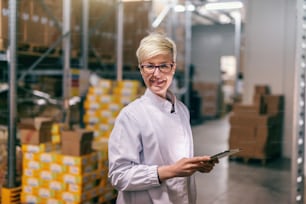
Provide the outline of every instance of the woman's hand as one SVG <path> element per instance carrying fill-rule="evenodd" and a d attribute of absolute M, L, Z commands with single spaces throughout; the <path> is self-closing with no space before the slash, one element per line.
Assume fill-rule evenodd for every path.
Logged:
<path fill-rule="evenodd" d="M 213 168 L 216 162 L 217 164 L 219 160 L 211 160 L 209 156 L 198 156 L 200 157 L 187 158 L 183 158 L 176 162 L 175 164 L 167 166 L 162 166 L 158 168 L 158 172 L 160 180 L 162 181 L 175 177 L 185 177 L 190 176 L 196 172 L 197 171 L 204 173 L 210 172 Z"/>
<path fill-rule="evenodd" d="M 208 161 L 206 160 L 201 162 L 202 165 L 201 166 L 198 170 L 199 172 L 204 173 L 208 173 L 213 169 L 215 164 L 220 162 L 217 160 L 219 159 L 216 159 L 212 160 L 208 160 Z"/>

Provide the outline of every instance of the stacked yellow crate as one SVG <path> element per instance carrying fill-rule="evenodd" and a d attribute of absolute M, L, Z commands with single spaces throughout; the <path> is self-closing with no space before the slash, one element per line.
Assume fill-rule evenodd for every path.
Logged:
<path fill-rule="evenodd" d="M 37 144 L 22 144 L 23 158 L 23 167 L 22 184 L 21 203 L 55 203 L 64 204 L 97 203 L 99 200 L 104 201 L 108 201 L 115 196 L 114 192 L 107 179 L 108 166 L 107 159 L 107 150 L 91 151 L 87 153 L 82 153 L 81 147 L 76 155 L 63 154 L 63 146 L 58 141 L 56 137 L 52 142 L 48 142 Z M 55 136 L 57 136 L 59 126 L 53 126 L 52 131 Z M 71 133 L 76 133 L 79 131 L 68 131 Z M 62 136 L 66 131 L 61 131 Z M 62 140 L 62 144 L 64 142 L 65 136 Z M 84 145 L 80 142 L 80 146 Z"/>
<path fill-rule="evenodd" d="M 74 130 L 62 130 L 62 157 L 60 163 L 65 166 L 62 176 L 62 179 L 67 185 L 65 189 L 61 194 L 61 199 L 66 202 L 79 203 L 97 203 L 101 199 L 108 200 L 107 195 L 115 196 L 112 187 L 109 185 L 107 177 L 108 170 L 107 151 L 102 149 L 98 151 L 93 151 L 91 145 L 92 147 L 93 132 L 91 131 L 80 129 Z"/>
<path fill-rule="evenodd" d="M 94 132 L 94 137 L 95 139 L 108 137 L 110 131 L 112 127 L 111 125 L 116 115 L 115 111 L 111 112 L 110 105 L 113 100 L 111 95 L 112 81 L 110 80 L 101 80 L 94 86 L 90 87 L 85 101 L 84 106 L 86 111 L 84 117 L 84 121 L 86 125 L 86 129 Z"/>
<path fill-rule="evenodd" d="M 86 125 L 86 129 L 94 131 L 94 142 L 102 141 L 108 138 L 113 126 L 115 119 L 122 107 L 126 105 L 136 98 L 139 91 L 140 85 L 139 81 L 133 80 L 125 80 L 117 82 L 111 80 L 101 79 L 97 85 L 90 87 L 84 105 L 86 112 L 84 116 L 84 121 Z"/>
<path fill-rule="evenodd" d="M 60 204 L 69 203 L 96 203 L 96 198 L 102 195 L 99 183 L 105 182 L 105 175 L 107 175 L 107 169 L 97 168 L 97 164 L 101 161 L 98 160 L 98 153 L 94 152 L 83 156 L 71 156 L 65 155 L 55 152 L 44 152 L 46 148 L 45 144 L 43 144 L 36 148 L 37 152 L 32 152 L 35 148 L 27 146 L 28 152 L 24 152 L 24 173 L 22 179 L 22 194 L 21 198 L 23 203 L 62 203 Z"/>
<path fill-rule="evenodd" d="M 61 181 L 61 178 L 58 172 L 53 170 L 54 165 L 56 160 L 59 156 L 58 150 L 60 145 L 49 142 L 47 143 L 42 143 L 37 145 L 29 144 L 22 144 L 23 158 L 23 167 L 22 184 L 21 203 L 40 203 L 45 201 L 46 203 L 55 196 L 56 192 L 53 188 L 49 188 L 50 182 Z"/>

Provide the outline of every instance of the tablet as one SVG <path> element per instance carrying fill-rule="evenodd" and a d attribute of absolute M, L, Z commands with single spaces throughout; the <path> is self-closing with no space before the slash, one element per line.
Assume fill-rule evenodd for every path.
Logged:
<path fill-rule="evenodd" d="M 240 149 L 229 149 L 231 150 L 227 150 L 216 154 L 212 156 L 211 155 L 211 160 L 217 159 L 221 159 L 221 158 L 235 154 L 241 151 Z"/>

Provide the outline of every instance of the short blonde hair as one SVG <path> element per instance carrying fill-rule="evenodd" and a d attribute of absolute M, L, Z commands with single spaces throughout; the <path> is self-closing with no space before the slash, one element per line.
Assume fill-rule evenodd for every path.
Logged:
<path fill-rule="evenodd" d="M 172 55 L 173 62 L 177 61 L 176 60 L 176 53 L 177 55 L 176 45 L 173 40 L 172 40 L 165 35 L 160 33 L 152 33 L 140 40 L 140 44 L 136 52 L 137 59 L 139 64 L 147 59 L 151 58 L 160 54 L 168 54 Z"/>

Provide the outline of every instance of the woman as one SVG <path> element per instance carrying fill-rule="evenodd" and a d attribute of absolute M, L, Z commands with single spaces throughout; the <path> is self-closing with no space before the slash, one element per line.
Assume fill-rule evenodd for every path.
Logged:
<path fill-rule="evenodd" d="M 194 177 L 194 172 L 210 172 L 217 160 L 212 161 L 209 156 L 205 156 L 193 157 L 193 141 L 188 110 L 184 104 L 176 99 L 175 95 L 168 90 L 171 84 L 176 68 L 176 45 L 172 40 L 161 34 L 153 33 L 146 37 L 141 41 L 136 53 L 138 59 L 140 72 L 146 86 L 146 90 L 143 96 L 137 99 L 122 109 L 117 118 L 109 140 L 109 178 L 112 184 L 118 191 L 117 204 L 148 204 L 152 203 L 157 204 L 192 204 L 196 203 L 196 193 Z"/>

